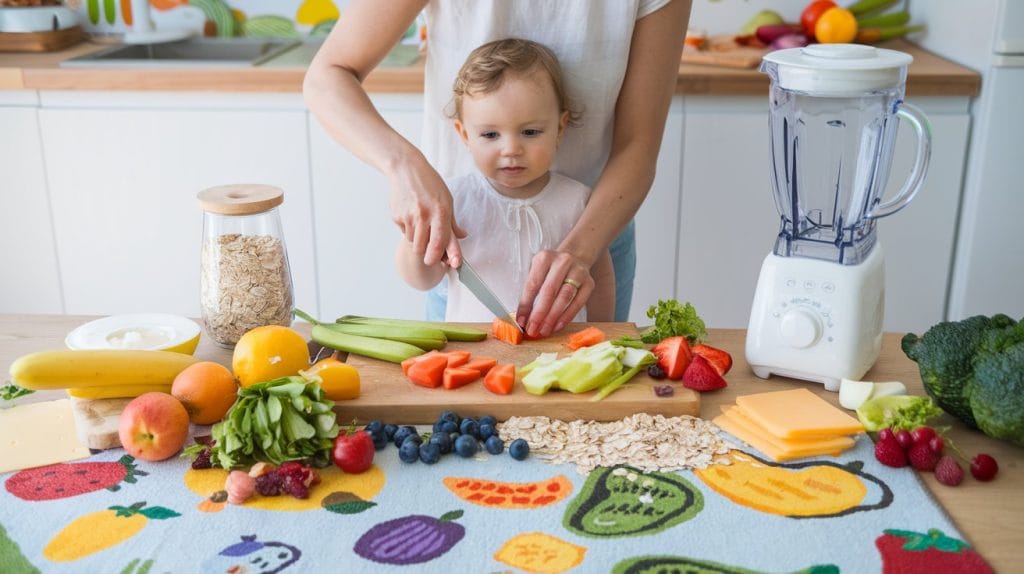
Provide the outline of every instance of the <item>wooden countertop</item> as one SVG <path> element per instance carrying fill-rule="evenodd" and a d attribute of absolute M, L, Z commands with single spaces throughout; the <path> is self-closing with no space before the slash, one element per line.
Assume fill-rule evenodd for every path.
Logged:
<path fill-rule="evenodd" d="M 967 428 L 947 415 L 938 424 L 952 427 L 947 435 L 968 455 L 985 452 L 995 457 L 1000 467 L 998 477 L 991 483 L 980 483 L 968 475 L 959 487 L 948 487 L 938 484 L 931 473 L 923 473 L 922 480 L 947 511 L 970 542 L 998 572 L 1012 572 L 1024 562 L 1024 496 L 1024 449 L 991 438 Z M 41 315 L 0 315 L 0 367 L 6 375 L 10 364 L 21 355 L 40 350 L 63 348 L 64 337 L 72 328 L 96 317 Z M 809 389 L 836 405 L 838 396 L 824 390 L 822 386 L 779 378 L 763 380 L 754 377 L 744 359 L 745 330 L 711 330 L 709 340 L 733 354 L 735 365 L 727 377 L 729 386 L 721 391 L 703 394 L 702 412 L 706 417 L 719 412 L 719 406 L 734 403 L 737 395 L 791 388 L 798 385 Z M 899 345 L 901 334 L 887 333 L 884 337 L 881 355 L 865 379 L 879 381 L 899 380 L 906 384 L 911 394 L 924 394 L 916 365 L 904 356 Z M 196 352 L 197 357 L 230 365 L 230 352 L 218 346 L 204 335 Z M 55 392 L 31 394 L 28 398 L 44 399 L 62 395 Z M 308 335 L 308 323 L 299 323 L 295 329 Z"/>
<path fill-rule="evenodd" d="M 208 69 L 110 68 L 60 68 L 59 62 L 99 50 L 107 45 L 86 42 L 61 51 L 41 54 L 0 53 L 0 89 L 61 90 L 215 91 L 220 92 L 300 92 L 308 58 L 283 55 L 261 66 L 250 68 Z M 908 74 L 907 91 L 909 96 L 974 96 L 979 93 L 981 80 L 977 72 L 939 57 L 903 40 L 895 40 L 879 45 L 909 53 L 915 57 Z M 753 69 L 737 69 L 703 65 L 681 64 L 675 93 L 694 95 L 762 95 L 766 93 L 769 78 Z M 382 67 L 375 70 L 364 83 L 369 92 L 416 93 L 423 91 L 423 60 L 416 63 L 406 67 Z"/>

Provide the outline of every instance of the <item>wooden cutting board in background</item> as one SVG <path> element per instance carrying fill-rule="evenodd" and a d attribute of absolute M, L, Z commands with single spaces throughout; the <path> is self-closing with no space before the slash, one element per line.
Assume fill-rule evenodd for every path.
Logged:
<path fill-rule="evenodd" d="M 685 64 L 696 64 L 745 69 L 754 68 L 760 64 L 764 55 L 769 51 L 764 48 L 758 48 L 741 45 L 735 42 L 733 34 L 724 36 L 714 36 L 709 38 L 704 48 L 698 49 L 691 46 L 685 46 L 680 61 Z"/>
<path fill-rule="evenodd" d="M 361 423 L 376 419 L 399 424 L 432 424 L 442 410 L 451 409 L 463 416 L 493 415 L 501 422 L 512 416 L 545 416 L 565 420 L 576 419 L 610 421 L 641 412 L 671 416 L 687 415 L 698 416 L 700 412 L 700 394 L 673 381 L 652 379 L 644 372 L 601 401 L 591 402 L 592 393 L 576 395 L 563 391 L 551 391 L 541 396 L 530 395 L 518 382 L 511 394 L 502 396 L 489 392 L 479 380 L 456 390 L 432 389 L 416 386 L 403 376 L 400 365 L 351 354 L 347 361 L 359 370 L 361 382 L 361 394 L 358 399 L 338 402 L 335 408 L 341 423 L 357 418 Z M 518 368 L 527 364 L 544 352 L 558 352 L 562 357 L 570 351 L 564 346 L 568 335 L 591 325 L 599 327 L 612 339 L 625 335 L 638 335 L 638 330 L 633 323 L 591 323 L 570 325 L 558 336 L 514 346 L 489 337 L 481 342 L 449 342 L 445 350 L 463 349 L 471 352 L 473 356 L 495 358 L 500 363 L 513 363 Z M 675 389 L 672 397 L 658 397 L 652 388 L 658 384 L 670 384 Z M 489 324 L 468 324 L 474 327 L 489 331 Z"/>

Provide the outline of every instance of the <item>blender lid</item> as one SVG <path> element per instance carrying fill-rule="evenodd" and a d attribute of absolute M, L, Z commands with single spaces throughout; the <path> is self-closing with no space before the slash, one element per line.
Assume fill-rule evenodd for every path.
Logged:
<path fill-rule="evenodd" d="M 780 87 L 785 89 L 824 94 L 852 94 L 869 92 L 901 86 L 904 82 L 906 68 L 913 60 L 911 55 L 898 51 L 857 44 L 813 44 L 805 47 L 777 50 L 764 55 L 763 71 L 766 64 L 774 64 L 778 70 L 777 80 Z"/>

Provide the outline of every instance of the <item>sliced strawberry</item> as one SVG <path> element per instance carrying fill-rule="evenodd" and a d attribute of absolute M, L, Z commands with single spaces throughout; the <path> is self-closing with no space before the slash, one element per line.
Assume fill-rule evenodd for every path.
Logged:
<path fill-rule="evenodd" d="M 459 388 L 475 381 L 482 376 L 478 370 L 461 366 L 455 367 L 448 367 L 443 370 L 443 384 L 444 388 L 450 390 Z"/>
<path fill-rule="evenodd" d="M 685 371 L 683 378 L 683 385 L 688 388 L 699 391 L 711 391 L 720 389 L 726 387 L 727 383 L 710 362 L 702 356 L 698 355 L 694 357 Z"/>
<path fill-rule="evenodd" d="M 421 360 L 415 362 L 410 365 L 406 374 L 410 381 L 417 385 L 429 388 L 435 388 L 442 385 L 444 372 L 448 364 L 448 358 L 443 354 L 439 353 L 428 356 L 424 356 Z"/>
<path fill-rule="evenodd" d="M 485 376 L 489 371 L 492 368 L 497 364 L 497 360 L 493 358 L 478 357 L 471 360 L 462 366 L 478 370 L 481 376 Z"/>
<path fill-rule="evenodd" d="M 719 374 L 723 376 L 731 369 L 733 361 L 731 356 L 727 351 L 703 344 L 697 344 L 691 349 L 695 355 L 702 356 L 715 367 Z"/>
<path fill-rule="evenodd" d="M 658 359 L 657 364 L 666 374 L 669 379 L 676 380 L 681 380 L 692 359 L 692 352 L 685 336 L 677 336 L 664 339 L 655 346 L 651 351 Z"/>
<path fill-rule="evenodd" d="M 512 364 L 502 364 L 494 367 L 489 370 L 484 380 L 484 387 L 495 394 L 506 395 L 512 392 L 515 380 L 515 366 Z"/>
<path fill-rule="evenodd" d="M 524 336 L 523 332 L 510 323 L 499 318 L 495 318 L 492 323 L 491 334 L 494 338 L 513 345 L 520 345 Z"/>
<path fill-rule="evenodd" d="M 574 351 L 580 348 L 595 345 L 603 341 L 607 338 L 605 333 L 596 327 L 591 326 L 572 334 L 568 338 L 566 344 L 569 349 Z"/>

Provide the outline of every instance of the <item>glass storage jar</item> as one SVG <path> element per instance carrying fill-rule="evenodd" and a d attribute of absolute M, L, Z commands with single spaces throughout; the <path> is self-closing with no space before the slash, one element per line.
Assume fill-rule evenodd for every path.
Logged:
<path fill-rule="evenodd" d="M 291 325 L 294 300 L 293 286 L 278 207 L 283 201 L 283 191 L 275 186 L 252 184 L 215 186 L 198 193 L 199 203 L 204 212 L 203 241 L 201 257 L 201 314 L 208 334 L 220 345 L 231 348 L 247 330 L 264 325 Z"/>

